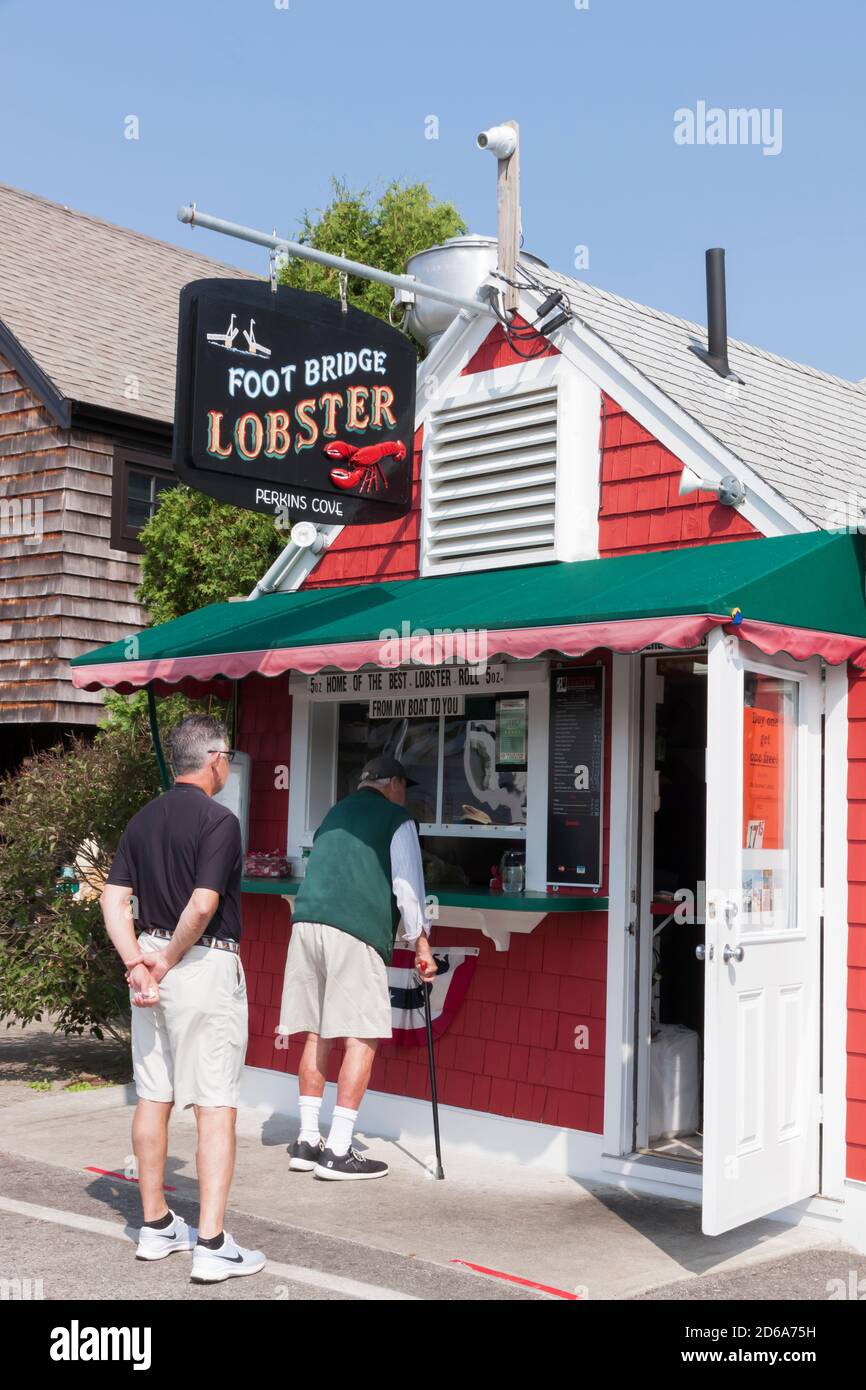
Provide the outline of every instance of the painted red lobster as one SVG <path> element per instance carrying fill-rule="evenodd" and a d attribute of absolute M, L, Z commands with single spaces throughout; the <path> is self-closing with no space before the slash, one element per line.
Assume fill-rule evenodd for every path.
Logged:
<path fill-rule="evenodd" d="M 359 493 L 368 493 L 379 490 L 380 480 L 387 491 L 387 483 L 379 461 L 386 457 L 392 457 L 401 463 L 406 457 L 406 447 L 401 441 L 387 441 L 361 447 L 357 447 L 343 441 L 335 441 L 326 445 L 323 452 L 330 459 L 342 459 L 347 466 L 333 468 L 329 475 L 331 482 L 340 489 L 347 490 L 360 485 Z"/>

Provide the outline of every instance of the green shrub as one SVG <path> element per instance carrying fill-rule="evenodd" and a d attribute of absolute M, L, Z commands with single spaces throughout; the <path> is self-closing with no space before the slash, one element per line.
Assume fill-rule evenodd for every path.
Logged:
<path fill-rule="evenodd" d="M 92 743 L 76 739 L 68 749 L 59 746 L 35 755 L 0 783 L 0 1015 L 23 1025 L 53 1014 L 58 1032 L 119 1035 L 117 1025 L 129 1011 L 122 965 L 104 929 L 98 897 L 122 831 L 133 814 L 160 790 L 156 763 L 140 697 L 128 702 L 109 696 L 108 721 Z M 81 895 L 58 893 L 56 886 L 62 865 L 77 863 Z"/>

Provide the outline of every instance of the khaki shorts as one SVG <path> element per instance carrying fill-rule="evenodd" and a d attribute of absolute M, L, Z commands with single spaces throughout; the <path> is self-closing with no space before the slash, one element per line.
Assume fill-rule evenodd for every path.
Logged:
<path fill-rule="evenodd" d="M 248 1036 L 248 1011 L 245 979 L 240 957 L 232 952 L 194 945 L 159 983 L 160 1003 L 152 1007 L 132 1007 L 132 1047 L 134 1080 L 139 1098 L 163 1102 L 173 1101 L 181 1109 L 192 1105 L 238 1107 Z M 167 942 L 144 933 L 138 938 L 142 956 L 163 949 Z"/>
<path fill-rule="evenodd" d="M 293 923 L 285 973 L 278 1033 L 312 1032 L 326 1038 L 390 1038 L 392 1034 L 390 998 L 386 965 L 372 946 L 335 927 L 322 923 L 301 921 Z"/>

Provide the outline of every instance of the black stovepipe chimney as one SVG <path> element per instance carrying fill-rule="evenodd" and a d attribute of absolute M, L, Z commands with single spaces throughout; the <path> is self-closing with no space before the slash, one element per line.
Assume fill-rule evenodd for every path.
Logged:
<path fill-rule="evenodd" d="M 692 349 L 719 375 L 726 378 L 732 375 L 727 353 L 726 291 L 725 276 L 725 252 L 723 248 L 711 248 L 706 251 L 707 322 L 708 345 L 706 350 L 696 346 Z"/>
<path fill-rule="evenodd" d="M 727 355 L 726 287 L 725 280 L 725 252 L 723 248 L 711 248 L 706 251 L 707 318 L 708 336 L 708 355 L 712 363 L 721 364 L 715 368 L 727 376 L 729 369 Z"/>

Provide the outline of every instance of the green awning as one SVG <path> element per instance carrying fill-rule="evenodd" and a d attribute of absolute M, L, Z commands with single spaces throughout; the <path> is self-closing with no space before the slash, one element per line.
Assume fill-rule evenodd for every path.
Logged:
<path fill-rule="evenodd" d="M 125 692 L 151 683 L 157 688 L 260 673 L 271 677 L 286 671 L 355 670 L 364 665 L 389 666 L 411 660 L 431 663 L 460 658 L 459 636 L 434 643 L 425 633 L 465 633 L 463 657 L 473 659 L 472 642 L 484 634 L 487 659 L 502 654 L 525 660 L 547 651 L 573 656 L 601 647 L 632 652 L 656 643 L 676 647 L 694 646 L 714 627 L 733 623 L 740 636 L 767 652 L 786 651 L 799 659 L 818 653 L 833 662 L 866 663 L 866 608 L 863 539 L 857 535 L 819 531 L 776 538 L 762 538 L 568 563 L 558 562 L 411 580 L 304 590 L 209 606 L 73 659 L 74 685 L 89 689 L 111 686 Z"/>

